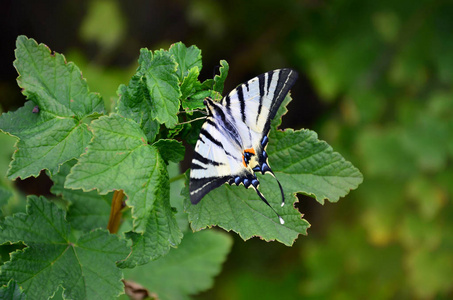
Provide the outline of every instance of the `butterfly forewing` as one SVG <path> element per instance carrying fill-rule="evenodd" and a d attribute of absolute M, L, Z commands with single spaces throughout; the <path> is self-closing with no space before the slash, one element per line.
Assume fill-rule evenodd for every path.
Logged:
<path fill-rule="evenodd" d="M 251 130 L 258 132 L 263 136 L 268 134 L 270 123 L 275 116 L 279 107 L 297 78 L 297 73 L 289 69 L 280 69 L 269 72 L 260 75 L 239 86 L 231 92 L 228 96 L 223 98 L 222 103 L 225 107 L 227 111 L 231 111 L 231 113 L 237 121 L 242 121 Z"/>

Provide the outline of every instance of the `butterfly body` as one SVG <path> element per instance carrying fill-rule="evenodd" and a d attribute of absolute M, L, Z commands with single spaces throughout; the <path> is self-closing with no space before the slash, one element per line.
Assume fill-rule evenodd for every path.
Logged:
<path fill-rule="evenodd" d="M 225 183 L 232 185 L 243 185 L 247 188 L 253 188 L 264 202 L 270 206 L 268 202 L 258 189 L 259 181 L 255 174 L 257 172 L 264 174 L 269 173 L 275 177 L 269 166 L 267 154 L 265 150 L 268 143 L 268 135 L 270 128 L 270 123 L 297 77 L 297 73 L 289 69 L 281 69 L 262 74 L 237 87 L 218 103 L 207 97 L 205 103 L 208 113 L 206 120 L 201 129 L 199 138 L 195 147 L 195 152 L 192 162 L 190 176 L 190 197 L 193 204 L 197 203 L 209 192 Z M 282 206 L 284 202 L 283 189 L 278 181 L 282 196 Z"/>

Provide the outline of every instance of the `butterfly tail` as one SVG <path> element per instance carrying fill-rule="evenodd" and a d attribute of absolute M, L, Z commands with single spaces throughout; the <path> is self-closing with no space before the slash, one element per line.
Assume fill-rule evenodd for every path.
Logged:
<path fill-rule="evenodd" d="M 272 175 L 276 180 L 279 186 L 281 193 L 282 201 L 281 206 L 282 208 L 285 204 L 285 199 L 283 189 L 281 184 L 273 172 L 271 173 Z"/>
<path fill-rule="evenodd" d="M 255 188 L 255 190 L 260 198 L 261 198 L 261 200 L 269 206 L 274 212 L 278 217 L 281 224 L 283 225 L 285 223 L 283 219 L 275 210 L 269 203 L 258 189 Z"/>
<path fill-rule="evenodd" d="M 281 193 L 282 200 L 281 207 L 283 207 L 285 203 L 285 199 L 283 189 L 281 184 L 276 176 L 267 163 L 262 163 L 260 170 L 261 170 L 262 174 L 269 173 L 275 178 L 279 186 Z"/>

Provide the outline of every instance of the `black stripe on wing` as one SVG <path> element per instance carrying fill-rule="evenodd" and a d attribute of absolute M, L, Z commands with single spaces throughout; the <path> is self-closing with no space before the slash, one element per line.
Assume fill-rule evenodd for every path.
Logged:
<path fill-rule="evenodd" d="M 209 159 L 205 157 L 204 157 L 197 152 L 195 151 L 194 155 L 193 156 L 192 164 L 193 164 L 195 160 L 202 163 L 203 164 L 207 165 L 211 165 L 216 166 L 225 165 L 225 163 L 221 162 L 219 162 Z"/>
<path fill-rule="evenodd" d="M 192 162 L 191 165 L 191 169 L 194 170 L 207 170 L 207 168 L 200 165 L 194 162 Z"/>
<path fill-rule="evenodd" d="M 270 129 L 270 124 L 277 112 L 281 104 L 288 93 L 290 89 L 294 84 L 298 76 L 296 72 L 290 69 L 280 69 L 276 75 L 278 76 L 277 83 L 273 97 L 272 103 L 266 124 L 263 131 L 263 135 L 267 135 Z M 267 93 L 269 90 L 270 83 L 272 80 L 273 72 L 268 72 L 269 75 L 267 89 Z"/>
<path fill-rule="evenodd" d="M 189 187 L 190 193 L 190 199 L 192 204 L 196 204 L 208 193 L 214 189 L 219 187 L 230 180 L 233 176 L 225 176 L 221 177 L 217 177 L 191 178 L 190 181 Z"/>
<path fill-rule="evenodd" d="M 240 147 L 242 147 L 242 143 L 241 138 L 234 125 L 229 122 L 226 117 L 219 104 L 208 99 L 209 106 L 208 107 L 212 109 L 210 117 L 207 118 L 207 123 L 216 128 L 221 135 L 221 128 L 226 135 L 230 138 Z M 229 109 L 230 99 L 229 97 L 226 97 L 226 104 L 227 110 Z M 217 118 L 217 123 L 216 121 L 214 118 Z"/>
<path fill-rule="evenodd" d="M 263 99 L 265 84 L 265 77 L 266 73 L 265 73 L 258 76 L 259 92 L 260 93 L 259 102 L 258 111 L 255 122 L 257 123 L 260 115 L 261 113 L 263 103 Z"/>
<path fill-rule="evenodd" d="M 245 108 L 245 104 L 243 90 L 244 85 L 241 85 L 236 88 L 236 93 L 237 93 L 240 105 L 240 109 L 242 122 L 246 122 Z"/>
<path fill-rule="evenodd" d="M 205 137 L 214 144 L 220 147 L 223 147 L 221 142 L 214 138 L 203 126 L 200 131 L 200 138 L 201 136 Z"/>

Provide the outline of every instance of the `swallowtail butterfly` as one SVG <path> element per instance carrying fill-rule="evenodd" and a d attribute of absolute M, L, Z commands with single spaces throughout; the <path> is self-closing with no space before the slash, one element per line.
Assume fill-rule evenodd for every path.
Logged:
<path fill-rule="evenodd" d="M 275 177 L 269 165 L 267 154 L 265 150 L 268 143 L 268 134 L 270 130 L 270 124 L 285 97 L 297 78 L 297 73 L 290 69 L 279 69 L 262 74 L 237 87 L 219 102 L 214 101 L 209 97 L 204 100 L 207 109 L 208 115 L 200 131 L 200 135 L 195 147 L 195 151 L 191 165 L 189 190 L 191 202 L 196 205 L 206 194 L 225 183 L 232 185 L 243 185 L 247 188 L 253 188 L 264 202 L 275 211 L 263 195 L 258 189 L 259 182 L 254 172 L 268 173 Z M 284 204 L 284 195 L 281 183 L 277 180 L 282 195 L 282 207 Z M 277 214 L 282 225 L 284 220 Z"/>

